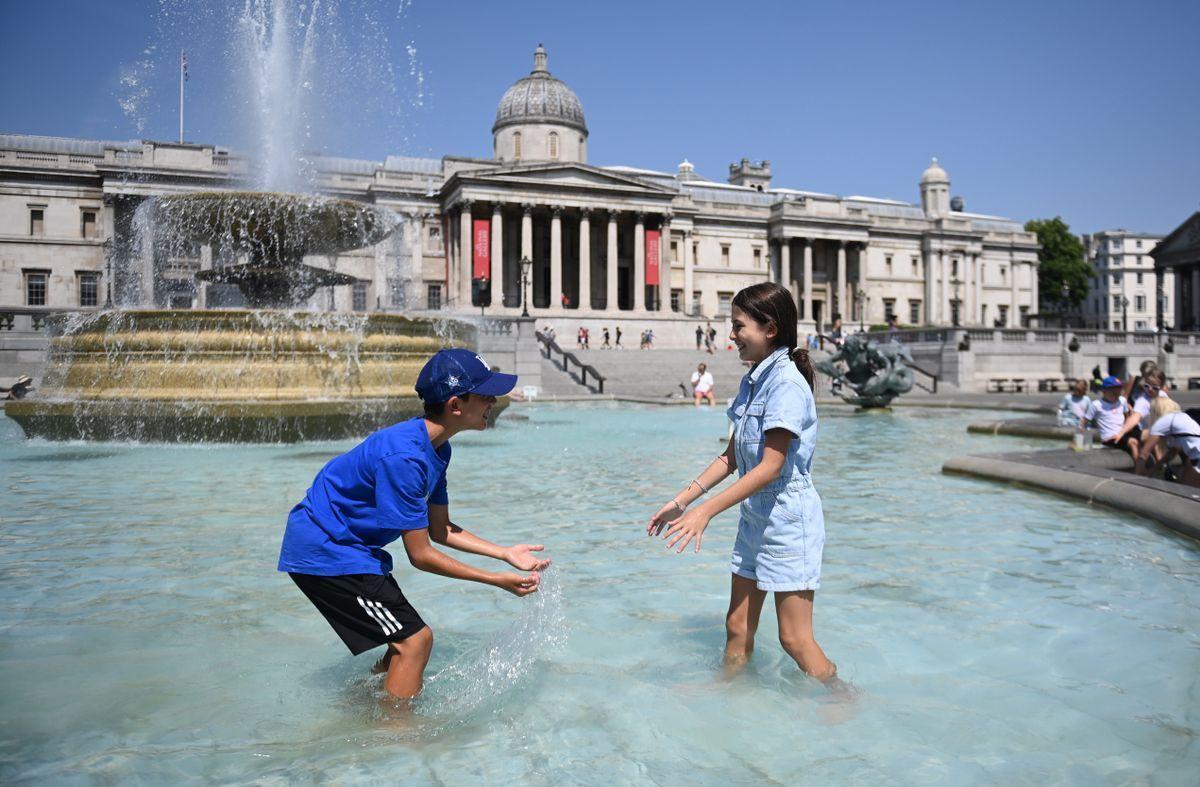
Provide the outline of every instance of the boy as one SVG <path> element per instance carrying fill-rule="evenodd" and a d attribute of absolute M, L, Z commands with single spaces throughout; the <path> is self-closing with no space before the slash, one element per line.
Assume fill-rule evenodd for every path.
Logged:
<path fill-rule="evenodd" d="M 1137 451 L 1137 435 L 1130 433 L 1122 433 L 1122 428 L 1130 408 L 1125 397 L 1121 396 L 1122 382 L 1114 376 L 1106 376 L 1101 383 L 1101 398 L 1091 401 L 1080 423 L 1080 429 L 1093 425 L 1097 426 L 1103 444 L 1133 453 Z"/>
<path fill-rule="evenodd" d="M 418 694 L 433 644 L 432 633 L 391 577 L 392 558 L 382 547 L 401 538 L 410 563 L 419 570 L 493 585 L 521 597 L 537 591 L 540 571 L 551 562 L 532 555 L 543 546 L 522 544 L 504 548 L 473 535 L 450 521 L 445 473 L 451 457 L 450 439 L 460 431 L 484 429 L 495 398 L 513 390 L 517 376 L 493 372 L 477 354 L 464 349 L 446 349 L 432 356 L 420 373 L 415 388 L 424 405 L 424 415 L 379 430 L 347 453 L 333 459 L 319 472 L 304 499 L 291 510 L 277 568 L 288 573 L 354 655 L 386 643 L 387 649 L 374 670 L 386 673 L 384 688 L 396 698 L 411 698 Z M 526 574 L 486 572 L 463 563 L 434 548 L 431 541 L 463 551 L 503 560 Z"/>

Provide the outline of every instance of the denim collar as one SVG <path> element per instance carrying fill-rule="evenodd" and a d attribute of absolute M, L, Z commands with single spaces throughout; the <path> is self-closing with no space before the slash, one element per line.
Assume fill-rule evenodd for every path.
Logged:
<path fill-rule="evenodd" d="M 762 361 L 757 364 L 749 373 L 749 380 L 751 385 L 756 384 L 781 358 L 790 357 L 790 350 L 786 347 L 779 347 L 770 355 Z"/>

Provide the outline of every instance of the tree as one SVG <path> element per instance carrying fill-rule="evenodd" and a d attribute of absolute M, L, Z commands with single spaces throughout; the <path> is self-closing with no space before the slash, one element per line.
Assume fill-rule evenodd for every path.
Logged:
<path fill-rule="evenodd" d="M 1036 234 L 1040 245 L 1038 278 L 1039 290 L 1039 300 L 1048 304 L 1056 304 L 1064 311 L 1069 307 L 1078 307 L 1087 298 L 1092 270 L 1085 257 L 1085 250 L 1079 238 L 1072 234 L 1068 225 L 1059 216 L 1052 219 L 1027 221 L 1025 230 Z"/>

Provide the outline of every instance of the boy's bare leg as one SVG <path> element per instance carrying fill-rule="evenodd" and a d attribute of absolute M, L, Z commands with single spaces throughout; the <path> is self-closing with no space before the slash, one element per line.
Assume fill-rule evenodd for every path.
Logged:
<path fill-rule="evenodd" d="M 384 687 L 389 694 L 397 698 L 413 698 L 421 691 L 424 670 L 428 662 L 433 644 L 432 630 L 427 626 L 403 641 L 390 643 L 388 649 L 390 656 L 384 656 L 388 660 Z"/>
<path fill-rule="evenodd" d="M 727 641 L 724 654 L 725 677 L 732 677 L 742 670 L 752 654 L 755 635 L 764 601 L 766 597 L 766 591 L 759 590 L 755 581 L 738 575 L 732 574 L 730 606 L 726 617 Z"/>

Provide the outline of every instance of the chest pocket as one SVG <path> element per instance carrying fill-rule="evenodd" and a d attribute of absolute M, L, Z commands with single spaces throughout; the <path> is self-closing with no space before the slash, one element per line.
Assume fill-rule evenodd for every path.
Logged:
<path fill-rule="evenodd" d="M 763 437 L 763 424 L 765 409 L 765 402 L 753 402 L 745 406 L 740 418 L 740 426 L 738 430 L 738 441 L 742 443 L 757 444 L 761 442 Z"/>

